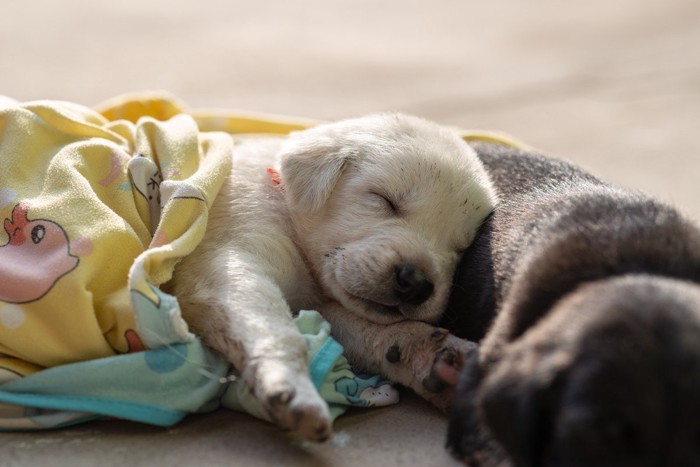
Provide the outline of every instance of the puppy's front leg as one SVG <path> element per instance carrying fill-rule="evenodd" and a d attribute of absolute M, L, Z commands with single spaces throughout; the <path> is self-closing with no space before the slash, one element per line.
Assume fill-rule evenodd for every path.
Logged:
<path fill-rule="evenodd" d="M 443 410 L 447 410 L 453 402 L 458 375 L 467 356 L 476 349 L 476 344 L 457 338 L 444 329 L 433 326 L 423 322 L 409 320 L 387 325 L 370 322 L 346 309 L 339 304 L 330 302 L 322 305 L 318 310 L 331 324 L 332 335 L 345 347 L 345 355 L 355 370 L 378 373 L 398 383 L 411 388 L 418 394 Z"/>
<path fill-rule="evenodd" d="M 331 422 L 327 405 L 310 380 L 305 341 L 292 320 L 291 312 L 280 288 L 254 257 L 236 251 L 220 252 L 209 266 L 218 273 L 195 279 L 196 286 L 188 286 L 186 281 L 179 278 L 177 294 L 186 319 L 191 327 L 210 346 L 226 357 L 240 372 L 253 393 L 280 427 L 295 431 L 308 439 L 325 440 L 331 435 Z"/>

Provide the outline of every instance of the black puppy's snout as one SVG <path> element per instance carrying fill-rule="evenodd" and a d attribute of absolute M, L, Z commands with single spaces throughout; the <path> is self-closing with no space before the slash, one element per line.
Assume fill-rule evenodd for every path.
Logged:
<path fill-rule="evenodd" d="M 394 287 L 396 295 L 402 303 L 413 305 L 419 305 L 425 302 L 432 294 L 434 289 L 434 285 L 425 275 L 422 271 L 411 266 L 400 266 L 395 269 L 394 280 Z"/>

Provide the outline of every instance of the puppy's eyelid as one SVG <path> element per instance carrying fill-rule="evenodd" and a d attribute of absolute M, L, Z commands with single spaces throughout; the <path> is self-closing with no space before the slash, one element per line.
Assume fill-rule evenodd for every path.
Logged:
<path fill-rule="evenodd" d="M 387 206 L 393 213 L 398 214 L 400 211 L 397 205 L 389 196 L 379 192 L 373 191 L 369 192 L 375 196 L 382 198 L 384 202 L 385 202 Z"/>

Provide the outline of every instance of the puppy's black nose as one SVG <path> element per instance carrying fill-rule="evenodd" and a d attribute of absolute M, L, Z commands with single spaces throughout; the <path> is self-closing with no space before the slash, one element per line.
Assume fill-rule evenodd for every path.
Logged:
<path fill-rule="evenodd" d="M 428 280 L 422 271 L 416 269 L 410 266 L 401 266 L 396 268 L 394 276 L 395 280 L 394 286 L 396 295 L 402 303 L 413 305 L 419 305 L 425 302 L 432 294 L 434 287 L 433 283 Z"/>

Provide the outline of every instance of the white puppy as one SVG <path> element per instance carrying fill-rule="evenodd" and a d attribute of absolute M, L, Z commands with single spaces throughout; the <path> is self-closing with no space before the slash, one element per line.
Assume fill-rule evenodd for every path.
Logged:
<path fill-rule="evenodd" d="M 276 141 L 257 140 L 241 143 L 235 155 L 232 173 L 213 204 L 206 236 L 195 252 L 177 267 L 172 285 L 192 329 L 233 364 L 279 426 L 294 430 L 310 439 L 325 440 L 331 432 L 328 410 L 309 378 L 304 340 L 292 322 L 292 314 L 301 309 L 318 309 L 329 319 L 352 361 L 419 390 L 426 384 L 413 384 L 431 371 L 435 351 L 444 347 L 445 333 L 435 333 L 432 326 L 417 322 L 431 332 L 419 334 L 413 324 L 405 328 L 405 335 L 396 337 L 395 351 L 410 351 L 406 340 L 436 341 L 420 371 L 414 371 L 415 361 L 399 365 L 400 355 L 384 355 L 386 339 L 403 329 L 382 334 L 387 324 L 408 321 L 436 322 L 445 308 L 457 259 L 474 237 L 478 227 L 495 206 L 495 194 L 475 152 L 452 131 L 415 117 L 394 114 L 365 117 L 316 127 Z"/>

